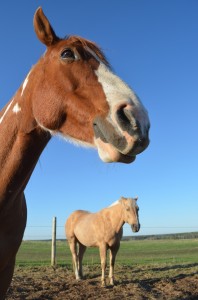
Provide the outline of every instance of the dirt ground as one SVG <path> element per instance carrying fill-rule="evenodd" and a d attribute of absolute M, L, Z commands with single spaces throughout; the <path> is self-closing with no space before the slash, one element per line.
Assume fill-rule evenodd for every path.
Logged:
<path fill-rule="evenodd" d="M 177 265 L 143 266 L 136 266 L 132 267 L 126 266 L 116 266 L 115 271 L 115 275 L 116 285 L 113 287 L 109 286 L 102 288 L 100 284 L 100 266 L 84 267 L 84 273 L 85 279 L 77 282 L 74 277 L 73 272 L 65 267 L 60 267 L 53 269 L 50 267 L 33 267 L 29 268 L 25 267 L 16 267 L 15 274 L 12 283 L 7 295 L 7 300 L 28 299 L 34 300 L 39 299 L 59 299 L 64 300 L 77 299 L 81 300 L 90 299 L 112 299 L 116 300 L 120 299 L 145 300 L 150 299 L 183 300 L 198 299 L 198 264 L 187 264 L 183 265 Z"/>

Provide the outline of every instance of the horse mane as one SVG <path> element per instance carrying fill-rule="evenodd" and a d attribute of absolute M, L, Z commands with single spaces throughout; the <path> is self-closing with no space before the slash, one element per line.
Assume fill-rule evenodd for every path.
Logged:
<path fill-rule="evenodd" d="M 111 207 L 116 205 L 120 203 L 120 199 L 118 200 L 117 200 L 107 207 Z"/>
<path fill-rule="evenodd" d="M 95 53 L 98 58 L 107 66 L 110 68 L 110 65 L 103 52 L 99 46 L 95 43 L 89 40 L 76 35 L 71 36 L 69 35 L 65 37 L 65 40 L 67 40 L 71 42 L 75 47 L 79 47 L 83 48 L 85 54 L 89 56 L 91 55 L 89 54 L 87 48 L 88 48 Z"/>

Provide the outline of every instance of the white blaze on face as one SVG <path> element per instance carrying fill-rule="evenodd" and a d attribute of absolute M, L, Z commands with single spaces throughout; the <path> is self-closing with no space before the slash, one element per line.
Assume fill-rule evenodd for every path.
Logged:
<path fill-rule="evenodd" d="M 103 88 L 103 90 L 106 96 L 107 101 L 110 107 L 110 116 L 113 121 L 115 121 L 114 118 L 114 113 L 119 106 L 123 104 L 123 105 L 127 106 L 127 105 L 131 106 L 131 111 L 135 110 L 138 111 L 139 119 L 140 124 L 143 135 L 146 128 L 148 128 L 149 121 L 147 112 L 141 102 L 129 86 L 121 80 L 118 76 L 111 72 L 111 71 L 104 63 L 100 62 L 100 64 L 98 68 L 95 72 L 98 78 L 98 80 L 101 84 Z"/>
<path fill-rule="evenodd" d="M 130 99 L 134 99 L 132 100 L 136 103 L 133 103 L 137 105 L 138 100 L 137 102 L 135 95 L 131 89 L 116 75 L 110 71 L 110 70 L 106 65 L 101 62 L 98 69 L 95 72 L 98 78 L 98 80 L 101 84 L 103 88 L 104 92 L 107 97 L 107 100 L 111 108 L 113 105 L 117 105 L 120 101 L 121 103 L 125 101 L 129 103 L 130 105 Z"/>
<path fill-rule="evenodd" d="M 149 124 L 148 113 L 139 99 L 130 87 L 116 75 L 108 68 L 90 48 L 86 47 L 87 51 L 99 62 L 99 66 L 95 73 L 98 78 L 98 80 L 101 84 L 110 108 L 110 117 L 115 123 L 114 113 L 119 106 L 123 104 L 124 105 L 131 105 L 131 109 L 132 107 L 133 111 L 135 107 L 138 112 L 139 118 L 138 120 L 140 124 L 142 133 L 143 134 L 145 133 L 145 129 L 147 130 Z"/>

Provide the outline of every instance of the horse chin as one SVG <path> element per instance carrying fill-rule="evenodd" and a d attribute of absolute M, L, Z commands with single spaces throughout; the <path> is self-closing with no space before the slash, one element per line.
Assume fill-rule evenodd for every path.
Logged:
<path fill-rule="evenodd" d="M 103 162 L 109 163 L 114 162 L 131 163 L 135 160 L 136 156 L 134 155 L 127 155 L 123 154 L 117 150 L 114 146 L 108 143 L 103 142 L 101 139 L 95 139 L 95 143 L 98 150 L 99 157 L 100 157 Z"/>

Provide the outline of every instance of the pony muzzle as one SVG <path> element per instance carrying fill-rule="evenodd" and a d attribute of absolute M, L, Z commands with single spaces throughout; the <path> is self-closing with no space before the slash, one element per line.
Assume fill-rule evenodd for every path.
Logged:
<path fill-rule="evenodd" d="M 133 232 L 138 232 L 140 229 L 140 224 L 139 223 L 137 224 L 132 224 L 131 227 Z"/>

